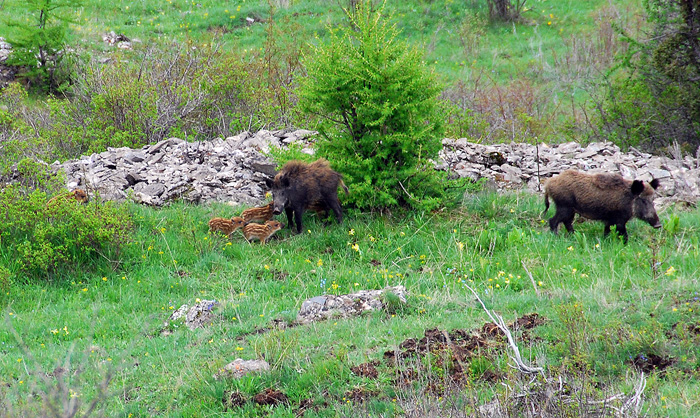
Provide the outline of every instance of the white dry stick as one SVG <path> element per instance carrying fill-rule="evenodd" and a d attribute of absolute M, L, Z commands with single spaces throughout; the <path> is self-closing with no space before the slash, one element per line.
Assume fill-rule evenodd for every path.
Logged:
<path fill-rule="evenodd" d="M 646 386 L 646 380 L 642 371 L 639 382 L 635 389 L 634 395 L 629 398 L 623 405 L 619 410 L 620 416 L 628 416 L 626 411 L 632 407 L 636 417 L 639 413 L 643 400 L 642 395 Z"/>
<path fill-rule="evenodd" d="M 494 324 L 505 334 L 514 353 L 514 357 L 510 357 L 517 363 L 517 368 L 522 372 L 530 374 L 538 373 L 542 373 L 543 369 L 540 367 L 532 367 L 527 365 L 523 362 L 518 348 L 514 341 L 514 340 L 503 319 L 500 315 L 490 312 L 478 295 L 472 288 L 465 283 L 464 285 L 470 290 L 480 303 L 485 311 L 491 319 Z"/>
<path fill-rule="evenodd" d="M 526 266 L 524 261 L 521 262 L 522 266 L 528 275 L 531 281 L 535 291 L 537 297 L 540 297 L 540 293 L 539 291 L 532 275 Z"/>

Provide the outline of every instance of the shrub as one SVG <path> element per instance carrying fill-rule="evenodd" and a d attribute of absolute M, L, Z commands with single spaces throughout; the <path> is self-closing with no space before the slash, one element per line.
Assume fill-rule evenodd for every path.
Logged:
<path fill-rule="evenodd" d="M 440 86 L 435 75 L 423 64 L 420 52 L 397 39 L 398 31 L 394 25 L 389 25 L 383 15 L 384 6 L 373 12 L 371 2 L 364 1 L 352 12 L 348 12 L 349 26 L 329 30 L 330 41 L 315 48 L 305 59 L 308 77 L 302 80 L 299 90 L 300 106 L 307 114 L 320 116 L 319 130 L 323 138 L 318 143 L 319 154 L 330 161 L 335 169 L 343 174 L 351 191 L 348 200 L 361 208 L 387 208 L 399 205 L 423 209 L 432 209 L 439 205 L 442 197 L 442 182 L 432 167 L 430 159 L 436 157 L 441 145 L 443 120 L 437 109 Z"/>
<path fill-rule="evenodd" d="M 20 273 L 29 279 L 42 277 L 49 278 L 58 272 L 68 272 L 88 267 L 105 258 L 118 258 L 122 246 L 127 243 L 131 222 L 125 207 L 108 202 L 102 203 L 94 199 L 89 204 L 80 204 L 74 200 L 58 198 L 48 203 L 46 192 L 35 190 L 28 194 L 23 194 L 20 187 L 11 185 L 0 190 L 0 216 L 3 220 L 3 227 L 0 233 L 0 246 L 2 250 L 0 261 L 6 268 L 15 273 Z"/>

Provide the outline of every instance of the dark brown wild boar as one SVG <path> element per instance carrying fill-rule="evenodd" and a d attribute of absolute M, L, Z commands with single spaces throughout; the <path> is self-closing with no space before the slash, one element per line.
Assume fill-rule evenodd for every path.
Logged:
<path fill-rule="evenodd" d="M 661 228 L 661 224 L 655 209 L 653 201 L 654 193 L 660 182 L 655 179 L 648 183 L 637 180 L 632 181 L 623 179 L 620 174 L 588 174 L 574 170 L 568 170 L 548 180 L 545 186 L 545 208 L 543 215 L 549 208 L 550 196 L 556 205 L 556 213 L 549 221 L 550 228 L 556 235 L 559 223 L 563 223 L 569 232 L 573 232 L 572 222 L 576 213 L 588 219 L 603 221 L 605 225 L 604 234 L 609 235 L 611 225 L 615 225 L 618 233 L 627 241 L 628 237 L 626 223 L 633 217 L 643 220 L 655 228 Z"/>
<path fill-rule="evenodd" d="M 342 181 L 342 176 L 330 168 L 328 161 L 323 158 L 309 164 L 299 161 L 291 161 L 285 164 L 281 170 L 269 184 L 272 191 L 274 207 L 273 214 L 279 214 L 284 210 L 286 214 L 290 228 L 294 229 L 295 222 L 297 234 L 302 231 L 302 216 L 305 210 L 310 209 L 317 211 L 329 208 L 334 212 L 338 223 L 342 223 L 342 209 L 338 199 L 337 190 L 340 185 L 347 195 L 348 189 Z"/>

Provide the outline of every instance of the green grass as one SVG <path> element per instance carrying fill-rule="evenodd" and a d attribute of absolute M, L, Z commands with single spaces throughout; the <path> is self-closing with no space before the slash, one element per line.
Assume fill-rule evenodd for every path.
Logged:
<path fill-rule="evenodd" d="M 675 360 L 664 372 L 648 374 L 645 409 L 652 416 L 687 416 L 697 410 L 699 357 L 697 328 L 700 324 L 698 293 L 700 212 L 666 212 L 661 219 L 679 218 L 678 231 L 654 230 L 637 220 L 629 223 L 630 243 L 626 245 L 614 238 L 603 239 L 601 223 L 575 223 L 576 234 L 553 236 L 540 220 L 541 200 L 532 196 L 480 194 L 467 197 L 461 210 L 437 214 L 397 214 L 390 218 L 351 212 L 344 224 L 325 227 L 309 215 L 303 235 L 293 236 L 286 229 L 267 245 L 247 244 L 239 234 L 230 241 L 208 233 L 206 223 L 211 216 L 230 216 L 238 212 L 227 206 L 191 206 L 179 204 L 159 210 L 131 207 L 137 229 L 117 271 L 105 273 L 99 261 L 70 277 L 59 277 L 52 283 L 38 282 L 10 287 L 4 296 L 6 321 L 0 334 L 0 367 L 5 396 L 18 396 L 30 403 L 26 389 L 36 381 L 35 368 L 49 372 L 64 361 L 70 350 L 87 371 L 71 380 L 71 388 L 86 402 L 110 365 L 118 371 L 110 386 L 112 393 L 104 403 L 107 416 L 149 416 L 157 413 L 169 416 L 292 416 L 302 399 L 313 399 L 318 416 L 344 416 L 360 412 L 390 416 L 400 413 L 407 391 L 392 384 L 393 370 L 381 361 L 384 351 L 393 350 L 406 338 L 421 338 L 427 328 L 476 330 L 489 320 L 464 285 L 475 288 L 488 307 L 510 320 L 535 311 L 548 320 L 531 331 L 536 338 L 520 344 L 524 358 L 546 368 L 550 376 L 586 369 L 587 376 L 609 393 L 631 389 L 635 374 L 630 358 L 657 355 Z M 292 321 L 303 300 L 325 293 L 342 294 L 361 289 L 377 289 L 396 284 L 405 285 L 410 293 L 408 304 L 392 314 L 379 312 L 357 318 L 333 320 L 258 333 L 273 326 L 273 320 Z M 178 322 L 169 325 L 173 335 L 160 335 L 168 316 L 183 304 L 192 305 L 197 298 L 218 300 L 220 319 L 203 329 L 191 331 Z M 236 390 L 250 397 L 269 386 L 284 391 L 291 406 L 255 407 L 250 404 L 224 413 L 221 398 L 225 392 Z M 217 380 L 211 376 L 238 356 L 245 359 L 264 358 L 273 366 L 269 375 Z M 486 402 L 493 393 L 503 397 L 503 386 L 471 378 L 468 391 Z M 494 367 L 509 382 L 518 378 L 508 365 L 508 353 L 502 348 L 490 352 Z M 349 368 L 374 359 L 380 361 L 378 379 L 358 377 Z M 365 404 L 357 404 L 343 399 L 354 388 L 364 388 L 373 394 Z M 28 348 L 25 352 L 8 330 L 15 329 Z M 523 266 L 533 275 L 534 287 Z"/>
<path fill-rule="evenodd" d="M 445 0 L 427 1 L 386 1 L 386 11 L 392 15 L 404 38 L 426 51 L 426 61 L 449 82 L 467 79 L 480 71 L 502 83 L 510 82 L 514 78 L 537 77 L 543 66 L 555 67 L 553 58 L 567 56 L 567 42 L 573 38 L 594 38 L 600 29 L 600 16 L 613 15 L 610 11 L 615 9 L 624 23 L 638 7 L 637 1 L 613 1 L 597 0 L 560 2 L 543 0 L 528 1 L 521 24 L 487 24 L 486 2 Z M 157 1 L 135 0 L 117 0 L 109 2 L 86 0 L 83 8 L 70 15 L 75 20 L 72 39 L 90 50 L 106 50 L 101 35 L 112 30 L 148 45 L 157 40 L 182 40 L 188 38 L 201 42 L 209 42 L 215 34 L 226 49 L 241 51 L 258 50 L 264 46 L 266 26 L 272 11 L 276 24 L 294 31 L 301 42 L 314 41 L 314 37 L 327 38 L 327 28 L 341 24 L 346 20 L 340 4 L 347 8 L 346 2 L 321 2 L 317 0 L 301 0 L 285 2 L 272 2 L 273 8 L 265 1 L 240 0 L 223 3 L 211 0 L 171 0 Z M 465 49 L 460 39 L 460 27 L 471 22 L 470 16 L 479 16 L 481 22 L 468 27 L 482 28 L 483 34 Z M 22 1 L 8 0 L 1 7 L 16 16 L 22 15 Z M 245 18 L 255 18 L 257 23 L 249 25 Z"/>

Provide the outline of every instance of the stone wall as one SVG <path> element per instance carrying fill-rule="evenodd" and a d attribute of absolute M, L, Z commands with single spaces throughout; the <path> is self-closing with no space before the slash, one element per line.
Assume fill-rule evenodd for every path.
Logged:
<path fill-rule="evenodd" d="M 177 138 L 171 138 L 140 149 L 118 148 L 72 161 L 54 165 L 55 169 L 62 168 L 66 171 L 68 188 L 82 187 L 91 192 L 98 191 L 104 199 L 121 201 L 129 198 L 145 204 L 158 206 L 176 198 L 192 202 L 224 201 L 234 204 L 257 205 L 265 201 L 264 179 L 275 175 L 275 165 L 265 154 L 272 146 L 283 147 L 290 143 L 300 141 L 306 145 L 305 152 L 314 153 L 308 146 L 316 133 L 306 130 L 292 131 L 260 131 L 254 134 L 246 132 L 224 139 L 189 143 Z M 695 204 L 700 198 L 700 164 L 697 158 L 688 157 L 676 159 L 651 155 L 634 150 L 624 153 L 612 143 L 592 143 L 585 147 L 573 142 L 550 146 L 543 144 L 537 146 L 519 143 L 488 145 L 475 144 L 462 139 L 445 139 L 436 168 L 449 171 L 455 176 L 477 179 L 485 177 L 493 187 L 500 189 L 528 189 L 534 192 L 540 191 L 542 182 L 553 175 L 569 168 L 598 172 L 620 172 L 625 178 L 649 180 L 657 177 L 660 181 L 659 199 L 661 204 L 679 200 Z"/>

